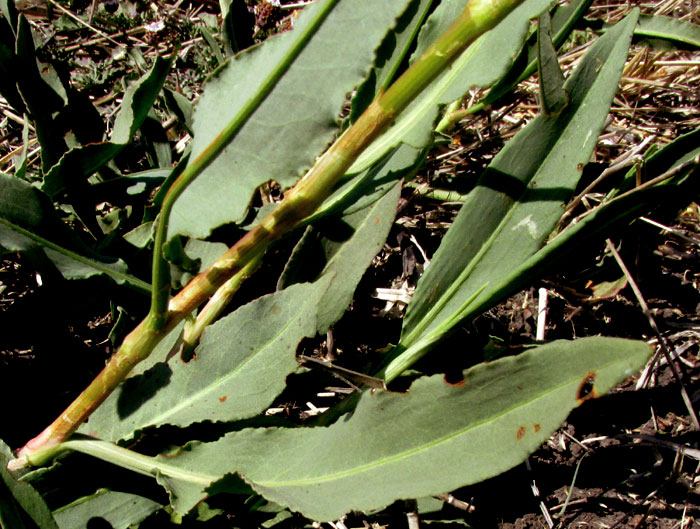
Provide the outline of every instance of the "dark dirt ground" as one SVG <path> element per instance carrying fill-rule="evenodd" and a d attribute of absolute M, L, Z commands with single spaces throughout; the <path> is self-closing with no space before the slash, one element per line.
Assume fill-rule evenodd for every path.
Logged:
<path fill-rule="evenodd" d="M 664 359 L 650 365 L 649 381 L 639 388 L 634 378 L 603 398 L 590 400 L 573 412 L 565 425 L 524 464 L 496 478 L 453 492 L 454 503 L 418 509 L 421 525 L 515 528 L 566 527 L 683 529 L 700 526 L 700 438 L 681 397 L 681 388 Z M 5 403 L 0 438 L 17 447 L 50 422 L 99 371 L 114 349 L 109 335 L 114 321 L 108 300 L 122 294 L 100 279 L 67 284 L 21 255 L 4 255 L 0 263 L 0 399 Z M 452 143 L 438 148 L 417 180 L 418 188 L 405 188 L 403 208 L 386 246 L 359 287 L 353 307 L 334 330 L 334 341 L 344 351 L 367 352 L 388 342 L 399 331 L 400 304 L 385 314 L 386 304 L 372 297 L 377 287 L 400 288 L 403 281 L 414 282 L 423 263 L 422 251 L 431 256 L 456 212 L 457 204 L 432 199 L 421 192 L 421 184 L 443 185 L 478 174 L 503 141 L 536 113 L 535 83 L 527 81 L 504 119 L 493 121 L 503 107 L 462 122 L 452 134 Z M 600 334 L 658 341 L 628 284 L 592 299 L 593 286 L 623 276 L 602 244 L 578 255 L 564 273 L 548 277 L 478 318 L 452 339 L 462 347 L 516 348 L 535 339 L 538 289 L 547 289 L 549 304 L 547 339 L 579 337 Z M 700 307 L 700 210 L 693 196 L 687 202 L 655 211 L 651 219 L 675 230 L 670 233 L 640 220 L 613 240 L 640 287 L 663 338 L 675 354 L 684 385 L 696 409 L 700 406 L 700 322 L 697 314 Z M 673 49 L 660 52 L 638 44 L 633 48 L 621 91 L 594 161 L 602 168 L 655 133 L 663 144 L 700 125 L 698 86 L 700 53 Z M 401 502 L 373 516 L 353 515 L 333 527 L 406 527 L 413 504 Z M 268 4 L 249 16 L 243 44 L 276 31 L 283 14 Z M 635 3 L 648 13 L 664 14 L 699 22 L 695 1 Z M 631 6 L 626 3 L 596 1 L 590 16 L 615 21 Z M 278 405 L 301 414 L 306 395 L 284 395 Z M 12 130 L 4 138 L 3 155 L 17 138 Z M 561 59 L 565 69 L 574 65 L 577 50 Z M 178 77 L 198 81 L 202 74 L 183 70 Z M 205 12 L 216 13 L 216 3 L 202 5 Z M 304 526 L 302 519 L 294 519 L 289 526 Z M 56 295 L 67 302 L 55 307 Z M 665 64 L 652 69 L 645 63 Z M 360 337 L 353 330 L 367 329 Z M 307 348 L 324 347 L 320 342 Z"/>

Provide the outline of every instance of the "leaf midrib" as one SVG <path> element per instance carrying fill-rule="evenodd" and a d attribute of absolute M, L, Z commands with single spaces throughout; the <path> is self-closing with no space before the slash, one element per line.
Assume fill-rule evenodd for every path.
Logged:
<path fill-rule="evenodd" d="M 394 455 L 385 457 L 366 464 L 357 466 L 350 469 L 321 476 L 285 481 L 256 481 L 253 477 L 247 476 L 255 486 L 271 488 L 296 487 L 324 483 L 362 473 L 403 459 L 433 448 L 439 445 L 453 440 L 467 433 L 472 430 L 494 421 L 518 409 L 533 403 L 568 386 L 580 383 L 581 374 L 576 374 L 560 384 L 555 386 L 551 386 L 545 391 L 540 392 L 529 400 L 519 402 L 497 414 L 488 417 L 482 420 L 468 425 L 450 434 L 415 448 L 405 450 Z M 597 368 L 599 373 L 610 368 L 619 363 L 624 364 L 624 360 L 615 359 Z"/>

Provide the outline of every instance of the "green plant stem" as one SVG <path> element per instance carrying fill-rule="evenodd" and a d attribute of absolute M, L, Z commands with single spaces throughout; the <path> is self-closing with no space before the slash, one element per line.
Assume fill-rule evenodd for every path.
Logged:
<path fill-rule="evenodd" d="M 261 261 L 262 255 L 253 259 L 238 273 L 225 282 L 212 296 L 191 325 L 186 324 L 183 331 L 182 342 L 183 348 L 182 353 L 186 358 L 191 351 L 195 348 L 205 328 L 216 320 L 216 319 L 229 303 L 244 281 L 253 274 L 258 267 Z"/>
<path fill-rule="evenodd" d="M 148 356 L 157 343 L 185 317 L 210 297 L 231 277 L 242 270 L 253 260 L 260 259 L 270 244 L 298 226 L 330 195 L 334 187 L 365 148 L 393 123 L 396 116 L 441 72 L 469 45 L 482 34 L 492 28 L 523 0 L 471 0 L 457 19 L 391 87 L 370 105 L 358 119 L 329 149 L 306 175 L 287 193 L 282 203 L 207 269 L 196 277 L 169 302 L 167 312 L 163 313 L 161 297 L 155 300 L 156 309 L 126 338 L 124 344 L 105 368 L 84 392 L 70 405 L 68 409 L 38 436 L 27 443 L 19 452 L 16 467 L 65 441 L 91 413 L 128 375 L 133 366 Z M 158 270 L 160 285 L 163 281 Z"/>
<path fill-rule="evenodd" d="M 59 445 L 51 452 L 52 456 L 62 451 L 71 450 L 83 453 L 109 462 L 138 473 L 149 476 L 162 476 L 190 483 L 201 487 L 205 487 L 216 481 L 217 477 L 201 473 L 178 468 L 154 457 L 146 456 L 104 441 L 94 440 L 82 440 L 67 441 Z M 30 457 L 29 462 L 33 465 L 40 465 L 47 462 L 45 455 Z"/>
<path fill-rule="evenodd" d="M 235 137 L 274 88 L 333 9 L 339 0 L 328 0 L 303 31 L 293 33 L 296 38 L 280 61 L 261 84 L 255 94 L 244 104 L 236 115 L 208 146 L 187 166 L 185 170 L 175 181 L 166 195 L 158 218 L 154 244 L 152 272 L 152 282 L 151 323 L 157 329 L 164 325 L 167 315 L 170 287 L 170 280 L 167 263 L 163 254 L 163 249 L 166 242 L 169 220 L 175 201 L 197 176 L 203 172 L 217 157 Z"/>

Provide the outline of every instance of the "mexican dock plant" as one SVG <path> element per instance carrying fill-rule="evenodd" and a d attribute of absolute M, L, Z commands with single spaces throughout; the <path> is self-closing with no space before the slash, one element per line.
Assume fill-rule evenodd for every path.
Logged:
<path fill-rule="evenodd" d="M 165 79 L 170 62 L 163 58 L 126 94 L 111 137 L 72 147 L 47 144 L 41 191 L 18 176 L 1 175 L 7 194 L 0 198 L 0 247 L 12 252 L 41 247 L 67 278 L 102 273 L 152 295 L 149 314 L 127 337 L 101 373 L 54 422 L 7 460 L 12 471 L 44 463 L 65 449 L 84 452 L 155 478 L 169 491 L 172 510 L 183 515 L 213 493 L 250 491 L 316 520 L 334 520 L 349 511 L 381 508 L 394 500 L 436 494 L 501 473 L 520 462 L 552 433 L 576 405 L 608 390 L 641 367 L 649 355 L 647 344 L 604 338 L 554 342 L 465 371 L 462 385 L 448 386 L 440 376 L 420 377 L 406 394 L 364 390 L 329 412 L 329 418 L 351 410 L 352 414 L 325 427 L 235 427 L 235 423 L 264 414 L 298 366 L 295 354 L 300 340 L 327 332 L 343 315 L 364 272 L 384 242 L 394 218 L 402 178 L 411 178 L 432 144 L 442 109 L 474 86 L 485 87 L 512 77 L 532 18 L 539 18 L 540 34 L 535 43 L 544 110 L 504 147 L 481 176 L 421 280 L 409 305 L 398 345 L 374 358 L 379 385 L 388 384 L 441 342 L 452 330 L 526 285 L 583 240 L 649 207 L 659 196 L 678 194 L 691 169 L 653 190 L 655 199 L 642 192 L 600 208 L 547 243 L 593 151 L 615 93 L 638 17 L 636 10 L 597 40 L 565 83 L 557 66 L 552 34 L 560 45 L 587 3 L 549 15 L 548 0 L 458 0 L 442 2 L 434 11 L 431 0 L 320 0 L 303 9 L 292 30 L 237 55 L 213 73 L 196 108 L 191 153 L 170 173 L 152 202 L 160 207 L 157 219 L 144 222 L 142 232 L 154 231 L 151 285 L 130 276 L 123 261 L 104 263 L 78 244 L 56 216 L 51 200 L 72 204 L 82 220 L 94 207 L 92 175 L 106 167 L 142 124 Z M 282 237 L 304 231 L 275 290 L 219 317 L 240 284 L 256 271 L 269 248 Z M 205 421 L 232 424 L 228 434 L 205 443 L 193 438 L 174 455 L 144 456 L 118 445 L 161 426 L 183 429 Z M 243 222 L 254 190 L 272 178 L 286 189 L 282 202 L 255 221 L 244 236 L 228 249 L 206 239 L 220 226 Z M 184 242 L 207 264 L 171 298 L 171 270 Z M 39 130 L 56 126 L 29 88 L 20 83 L 0 88 L 8 101 L 24 101 Z M 9 62 L 31 53 L 25 22 L 5 3 L 8 30 L 25 48 L 3 44 Z M 696 142 L 686 138 L 660 158 L 667 168 L 698 155 Z M 348 125 L 339 132 L 335 119 L 349 92 L 356 88 Z M 20 507 L 31 516 L 45 508 L 16 494 Z M 176 353 L 183 341 L 196 349 L 189 363 Z M 349 235 L 328 232 L 339 218 Z M 54 90 L 39 77 L 39 87 Z"/>

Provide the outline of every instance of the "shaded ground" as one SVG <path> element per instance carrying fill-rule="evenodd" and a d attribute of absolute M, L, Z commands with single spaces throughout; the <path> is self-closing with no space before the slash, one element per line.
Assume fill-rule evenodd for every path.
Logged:
<path fill-rule="evenodd" d="M 408 513 L 418 508 L 421 524 L 514 528 L 558 526 L 567 527 L 689 528 L 700 525 L 699 437 L 682 399 L 679 384 L 664 359 L 651 364 L 648 379 L 637 387 L 637 380 L 629 381 L 610 396 L 585 403 L 553 437 L 523 465 L 487 482 L 453 492 L 457 507 L 440 502 L 400 503 L 375 516 L 352 516 L 343 522 L 348 527 L 376 526 L 405 527 Z M 137 317 L 144 300 L 120 292 L 101 280 L 66 284 L 25 257 L 5 255 L 0 263 L 0 396 L 6 404 L 0 438 L 17 447 L 51 421 L 97 373 L 114 349 L 109 335 L 116 318 L 108 299 L 117 299 Z M 414 285 L 427 257 L 431 256 L 459 207 L 454 198 L 477 176 L 506 140 L 537 113 L 535 80 L 525 81 L 516 98 L 495 109 L 464 120 L 451 134 L 452 141 L 435 149 L 415 187 L 406 187 L 399 217 L 385 248 L 361 284 L 352 309 L 335 328 L 333 339 L 348 367 L 373 350 L 397 338 L 403 305 L 376 299 L 376 288 L 394 288 L 397 295 Z M 548 339 L 595 335 L 622 336 L 659 342 L 629 285 L 623 282 L 603 289 L 603 283 L 621 280 L 623 274 L 602 244 L 578 254 L 564 273 L 550 276 L 480 317 L 452 339 L 462 349 L 488 346 L 498 353 L 535 339 L 540 288 L 547 290 L 549 308 L 546 330 Z M 611 234 L 646 299 L 663 338 L 679 359 L 676 363 L 688 394 L 697 408 L 700 389 L 698 359 L 700 291 L 700 210 L 692 197 L 685 203 L 654 212 L 650 220 L 675 229 L 670 233 L 641 220 L 622 234 Z M 700 126 L 698 86 L 700 53 L 674 49 L 658 50 L 637 44 L 633 49 L 610 120 L 596 152 L 593 168 L 603 169 L 641 146 L 652 136 L 661 144 Z M 143 30 L 132 35 L 146 55 L 183 38 L 192 49 L 189 63 L 180 63 L 177 78 L 182 92 L 192 99 L 216 59 L 202 38 L 181 21 L 210 20 L 218 10 L 216 3 L 161 5 L 170 18 L 168 35 Z M 107 46 L 80 54 L 84 66 L 73 70 L 74 81 L 103 101 L 107 113 L 111 108 L 112 86 L 125 72 L 110 62 Z M 242 48 L 285 25 L 290 12 L 264 4 L 257 10 L 242 9 L 237 37 Z M 639 3 L 643 11 L 700 22 L 694 2 Z M 290 389 L 275 405 L 302 418 L 309 416 L 307 388 Z M 617 21 L 630 7 L 619 2 L 596 2 L 589 17 L 607 21 Z M 2 123 L 1 156 L 18 146 L 22 129 L 6 118 Z M 211 526 L 256 525 L 243 508 L 238 511 L 229 505 L 226 520 L 213 521 Z M 470 359 L 434 358 L 432 369 L 461 369 Z M 570 70 L 582 53 L 578 46 L 564 53 L 561 66 Z M 45 13 L 31 5 L 26 8 L 37 28 L 46 30 Z M 324 352 L 328 342 L 306 343 L 304 353 Z M 429 193 L 445 188 L 454 194 L 436 201 Z M 304 520 L 294 517 L 287 526 L 305 526 Z M 173 131 L 172 143 L 182 139 L 183 131 Z M 56 299 L 68 300 L 57 308 Z"/>

